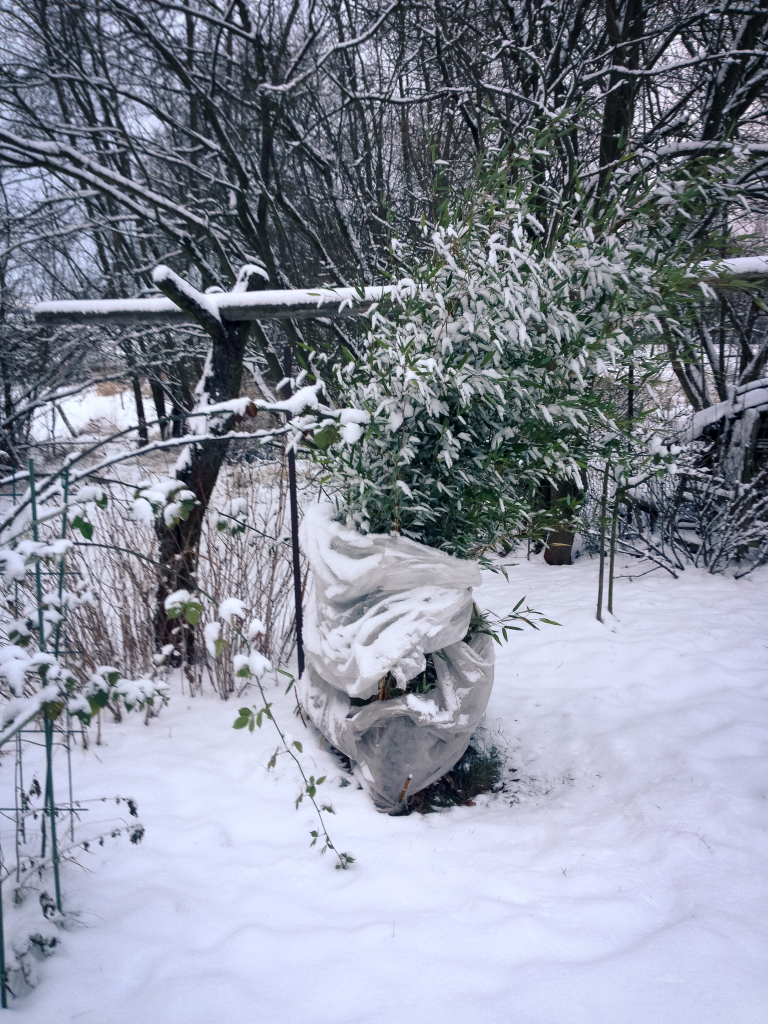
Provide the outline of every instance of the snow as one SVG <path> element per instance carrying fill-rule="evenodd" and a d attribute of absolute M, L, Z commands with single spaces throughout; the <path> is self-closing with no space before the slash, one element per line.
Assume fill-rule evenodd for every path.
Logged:
<path fill-rule="evenodd" d="M 245 655 L 236 655 L 232 658 L 236 676 L 251 674 L 258 677 L 262 677 L 266 673 L 272 670 L 272 666 L 269 660 L 265 656 L 258 652 L 252 652 L 251 654 Z"/>
<path fill-rule="evenodd" d="M 215 320 L 220 322 L 221 318 L 213 297 L 199 292 L 168 267 L 164 265 L 159 265 L 152 271 L 152 281 L 159 286 L 169 283 L 175 287 L 191 303 L 203 309 Z M 174 309 L 177 304 L 173 303 Z"/>
<path fill-rule="evenodd" d="M 111 433 L 126 429 L 137 422 L 134 398 L 130 391 L 109 395 L 99 395 L 94 386 L 78 394 L 61 399 L 58 403 L 80 440 L 104 433 Z M 36 414 L 33 426 L 33 437 L 44 441 L 49 436 L 50 410 Z M 55 418 L 54 437 L 68 443 L 72 437 L 58 412 Z M 145 407 L 149 419 L 154 417 L 154 408 L 145 397 Z"/>
<path fill-rule="evenodd" d="M 190 299 L 199 302 L 217 319 L 223 317 L 235 320 L 255 318 L 248 311 L 256 311 L 256 316 L 285 316 L 288 307 L 304 307 L 323 311 L 324 316 L 333 315 L 334 309 L 339 313 L 348 308 L 351 312 L 361 303 L 365 306 L 381 301 L 391 290 L 389 286 L 370 286 L 363 289 L 361 294 L 359 288 L 328 288 L 276 289 L 253 292 L 234 291 L 208 294 L 199 293 L 166 267 L 160 266 L 152 274 L 156 284 L 171 277 Z M 65 300 L 41 302 L 34 307 L 34 315 L 46 318 L 72 315 L 80 317 L 114 316 L 118 314 L 140 314 L 161 319 L 166 315 L 178 316 L 179 308 L 169 298 L 143 298 L 99 300 Z"/>
<path fill-rule="evenodd" d="M 184 588 L 172 593 L 165 598 L 164 605 L 166 611 L 182 608 L 193 600 L 192 594 Z"/>
<path fill-rule="evenodd" d="M 231 729 L 238 707 L 255 699 L 182 698 L 176 685 L 170 704 L 147 728 L 137 714 L 103 726 L 103 745 L 75 756 L 75 792 L 81 798 L 126 792 L 135 799 L 147 834 L 139 847 L 117 838 L 78 856 L 88 873 L 67 862 L 62 868 L 65 909 L 79 915 L 80 925 L 57 933 L 62 945 L 39 967 L 40 986 L 12 1005 L 16 1020 L 35 1024 L 94 1021 L 115 1024 L 247 1024 L 261 1019 L 286 1024 L 501 1024 L 763 1024 L 768 998 L 766 864 L 766 673 L 767 569 L 738 581 L 688 569 L 678 581 L 661 572 L 616 583 L 616 618 L 595 622 L 597 560 L 582 558 L 569 568 L 517 557 L 509 583 L 488 573 L 477 595 L 480 606 L 508 613 L 519 598 L 564 625 L 517 634 L 499 653 L 486 727 L 507 752 L 506 791 L 439 814 L 394 818 L 379 814 L 355 784 L 342 789 L 340 764 L 291 713 L 293 694 L 284 695 L 285 681 L 264 683 L 278 719 L 303 743 L 306 772 L 329 775 L 318 795 L 335 808 L 327 823 L 336 846 L 357 859 L 346 873 L 307 845 L 314 821 L 305 801 L 296 812 L 296 768 L 283 756 L 272 773 L 264 768 L 278 743 L 269 721 L 252 734 Z M 6 903 L 6 936 L 32 910 L 44 926 L 34 894 L 21 909 Z"/>
<path fill-rule="evenodd" d="M 232 627 L 234 617 L 244 621 L 247 616 L 245 603 L 240 599 L 233 597 L 222 600 L 219 606 L 218 611 L 219 617 Z"/>
<path fill-rule="evenodd" d="M 240 270 L 235 284 L 232 289 L 232 293 L 239 293 L 247 291 L 250 278 L 254 275 L 258 276 L 267 281 L 269 280 L 269 276 L 264 268 L 254 264 L 245 264 Z"/>
<path fill-rule="evenodd" d="M 266 634 L 266 625 L 258 618 L 254 618 L 249 625 L 248 630 L 248 635 L 249 639 L 254 639 L 259 636 Z"/>
<path fill-rule="evenodd" d="M 707 426 L 715 423 L 724 418 L 732 418 L 751 408 L 761 413 L 768 408 L 768 378 L 763 378 L 737 388 L 733 401 L 727 400 L 713 405 L 699 411 L 692 417 L 692 439 L 698 438 Z"/>
<path fill-rule="evenodd" d="M 34 308 L 35 314 L 61 315 L 71 313 L 96 316 L 115 313 L 150 313 L 159 314 L 178 313 L 179 307 L 167 297 L 147 298 L 87 300 L 59 300 L 40 302 Z"/>
<path fill-rule="evenodd" d="M 221 622 L 210 622 L 204 625 L 204 638 L 206 649 L 213 659 L 217 656 L 216 644 L 221 638 Z"/>
<path fill-rule="evenodd" d="M 749 277 L 753 276 L 760 277 L 768 276 L 768 255 L 727 259 L 718 262 L 710 261 L 703 261 L 700 266 L 707 269 L 715 278 L 720 272 L 730 275 Z"/>

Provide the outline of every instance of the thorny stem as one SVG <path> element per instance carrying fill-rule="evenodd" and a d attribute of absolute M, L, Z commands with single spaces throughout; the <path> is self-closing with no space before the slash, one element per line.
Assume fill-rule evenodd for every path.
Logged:
<path fill-rule="evenodd" d="M 291 747 L 286 743 L 284 735 L 279 725 L 267 705 L 266 695 L 264 693 L 261 681 L 257 676 L 257 684 L 261 698 L 270 719 L 279 735 L 285 751 L 289 754 L 300 772 L 307 793 L 316 813 L 325 843 L 325 847 L 331 849 L 336 856 L 341 869 L 346 870 L 347 865 L 344 859 L 338 852 L 329 835 L 322 812 L 315 799 L 309 792 L 310 783 L 298 758 Z"/>
<path fill-rule="evenodd" d="M 279 736 L 285 752 L 289 754 L 300 772 L 304 785 L 304 791 L 311 801 L 318 819 L 322 835 L 325 841 L 325 848 L 332 850 L 339 862 L 338 867 L 343 870 L 347 869 L 348 865 L 344 858 L 338 851 L 332 841 L 325 824 L 323 814 L 315 799 L 309 792 L 310 784 L 302 765 L 291 746 L 286 743 L 285 736 L 273 714 L 265 695 L 260 677 L 256 676 L 256 682 L 267 718 L 272 722 Z M 250 652 L 250 644 L 240 629 L 236 630 Z"/>
<path fill-rule="evenodd" d="M 166 569 L 168 573 L 180 577 L 182 573 L 161 562 L 133 549 L 111 544 L 104 544 L 88 541 L 72 541 L 73 546 L 84 547 L 95 547 L 118 551 L 130 554 L 146 562 Z M 196 584 L 195 591 L 201 594 L 218 606 L 218 601 L 204 589 Z"/>

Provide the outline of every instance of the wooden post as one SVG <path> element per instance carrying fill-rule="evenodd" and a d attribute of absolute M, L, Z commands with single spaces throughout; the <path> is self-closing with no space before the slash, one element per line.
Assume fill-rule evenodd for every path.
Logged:
<path fill-rule="evenodd" d="M 152 278 L 164 297 L 89 301 L 60 301 L 39 303 L 33 313 L 39 323 L 102 324 L 149 324 L 157 327 L 192 321 L 208 333 L 212 341 L 211 373 L 204 380 L 207 397 L 215 403 L 239 397 L 243 355 L 252 321 L 350 317 L 363 316 L 372 306 L 386 300 L 392 290 L 391 286 L 370 286 L 363 288 L 317 288 L 290 290 L 265 290 L 266 273 L 258 267 L 247 265 L 241 269 L 234 291 L 216 294 L 200 293 L 166 267 L 156 268 Z M 164 608 L 164 598 L 182 585 L 194 590 L 197 553 L 203 518 L 226 451 L 227 441 L 203 441 L 189 446 L 189 464 L 176 471 L 176 477 L 195 493 L 197 503 L 189 518 L 168 529 L 161 518 L 156 521 L 161 568 L 154 620 L 155 639 L 158 649 L 173 639 Z M 288 452 L 299 676 L 304 668 L 302 607 L 295 452 Z M 280 359 L 266 346 L 261 349 L 277 382 L 280 374 Z M 234 414 L 213 432 L 226 433 Z M 286 349 L 285 376 L 290 377 L 290 349 Z"/>

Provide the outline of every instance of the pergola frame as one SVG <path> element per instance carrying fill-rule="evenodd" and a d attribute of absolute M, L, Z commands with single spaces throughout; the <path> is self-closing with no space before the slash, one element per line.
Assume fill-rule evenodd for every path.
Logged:
<path fill-rule="evenodd" d="M 390 286 L 333 289 L 325 287 L 294 290 L 262 290 L 266 276 L 261 267 L 243 267 L 234 291 L 210 294 L 198 292 L 166 267 L 158 267 L 152 276 L 165 297 L 128 299 L 41 302 L 34 309 L 35 318 L 39 323 L 111 325 L 175 325 L 194 322 L 212 337 L 214 355 L 242 348 L 247 332 L 246 323 L 260 320 L 325 319 L 363 315 L 392 291 Z M 768 257 L 748 257 L 707 264 L 700 284 L 714 288 L 732 288 L 760 282 L 768 283 Z M 302 585 L 299 560 L 298 509 L 294 451 L 289 450 L 289 474 L 298 664 L 300 677 L 304 667 L 302 632 Z M 284 379 L 291 377 L 291 350 L 286 346 L 283 365 Z M 291 394 L 289 384 L 283 388 L 283 398 Z"/>
<path fill-rule="evenodd" d="M 192 297 L 205 300 L 201 305 L 209 311 L 216 310 L 221 320 L 229 322 L 318 318 L 323 319 L 363 315 L 375 304 L 385 299 L 392 289 L 388 286 L 370 286 L 358 288 L 330 288 L 323 286 L 311 289 L 242 291 L 201 295 L 188 285 L 172 297 L 167 286 L 171 279 L 156 276 L 155 280 L 166 293 L 166 297 L 105 300 L 71 300 L 40 302 L 34 308 L 35 319 L 41 323 L 96 324 L 125 324 L 172 325 L 199 321 L 189 304 Z M 714 288 L 734 287 L 768 281 L 768 255 L 730 259 L 705 265 L 708 272 L 700 280 Z"/>

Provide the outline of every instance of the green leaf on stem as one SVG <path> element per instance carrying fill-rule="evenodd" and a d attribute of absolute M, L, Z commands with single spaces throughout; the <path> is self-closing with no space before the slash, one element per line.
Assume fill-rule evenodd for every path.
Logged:
<path fill-rule="evenodd" d="M 80 531 L 82 535 L 86 540 L 90 540 L 93 536 L 94 528 L 92 524 L 85 520 L 78 514 L 71 522 L 71 527 Z"/>

